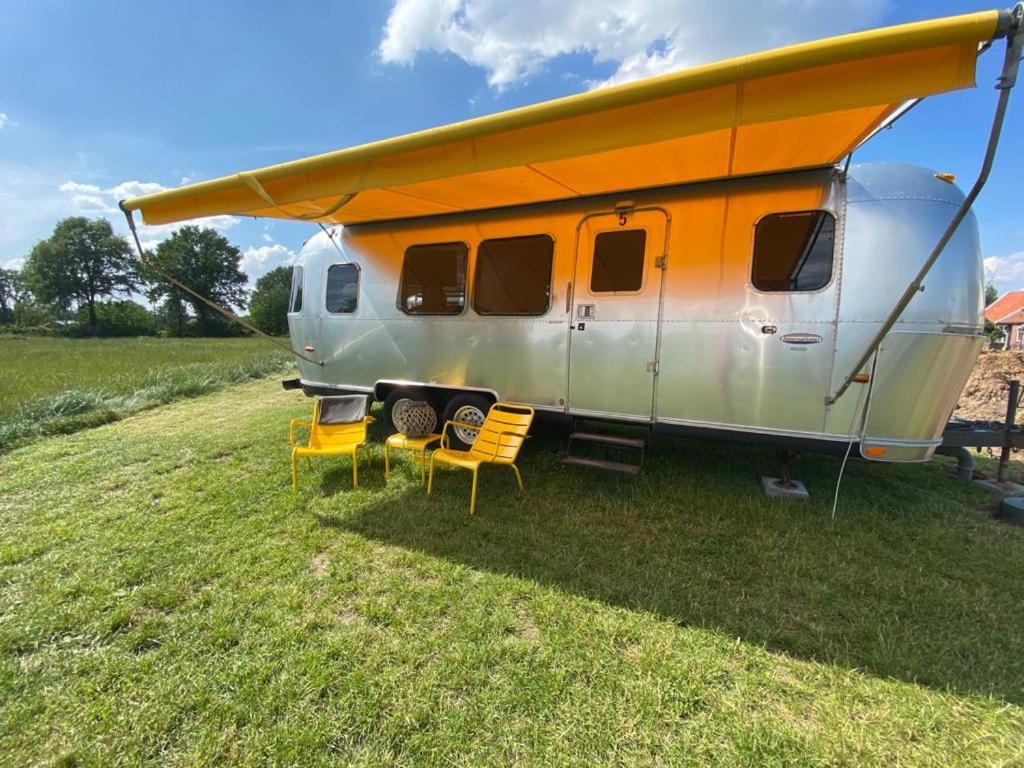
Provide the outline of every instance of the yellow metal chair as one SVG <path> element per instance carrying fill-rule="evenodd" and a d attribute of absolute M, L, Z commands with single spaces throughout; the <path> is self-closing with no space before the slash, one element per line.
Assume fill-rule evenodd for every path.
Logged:
<path fill-rule="evenodd" d="M 369 397 L 361 395 L 319 397 L 314 406 L 312 420 L 294 419 L 289 423 L 289 443 L 292 447 L 291 460 L 292 490 L 297 491 L 297 462 L 299 457 L 306 457 L 308 464 L 311 457 L 348 455 L 352 457 L 353 487 L 358 487 L 358 462 L 357 453 L 360 448 L 365 450 L 368 465 L 370 461 L 370 451 L 367 442 L 367 426 L 375 421 L 368 415 Z M 309 431 L 308 445 L 298 445 L 296 438 L 296 428 L 303 428 Z"/>
<path fill-rule="evenodd" d="M 520 473 L 514 462 L 522 445 L 528 437 L 528 432 L 534 416 L 534 409 L 527 406 L 498 402 L 491 407 L 483 424 L 478 426 L 447 420 L 442 431 L 442 446 L 431 454 L 427 493 L 431 494 L 435 463 L 468 469 L 473 473 L 470 509 L 470 515 L 474 515 L 477 489 L 478 470 L 482 464 L 487 463 L 510 466 L 514 472 L 520 491 L 524 489 Z M 447 431 L 450 426 L 459 426 L 477 431 L 477 438 L 468 452 L 450 449 Z"/>

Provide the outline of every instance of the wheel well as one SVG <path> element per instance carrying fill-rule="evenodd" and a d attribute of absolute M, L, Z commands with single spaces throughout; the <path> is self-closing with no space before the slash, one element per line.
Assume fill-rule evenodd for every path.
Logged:
<path fill-rule="evenodd" d="M 426 384 L 415 382 L 398 382 L 380 381 L 375 384 L 373 392 L 375 401 L 383 402 L 395 390 L 404 388 L 421 390 L 426 392 L 444 407 L 453 397 L 464 394 L 473 394 L 482 396 L 489 399 L 492 403 L 498 401 L 498 396 L 493 390 L 473 388 L 461 388 Z"/>

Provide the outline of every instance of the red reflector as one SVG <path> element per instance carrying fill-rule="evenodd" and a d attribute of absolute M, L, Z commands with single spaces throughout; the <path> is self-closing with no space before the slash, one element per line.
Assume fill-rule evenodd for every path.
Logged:
<path fill-rule="evenodd" d="M 304 351 L 307 352 L 312 352 L 314 351 L 314 347 L 308 345 L 304 347 Z"/>
<path fill-rule="evenodd" d="M 886 453 L 886 449 L 879 447 L 870 447 L 866 449 L 866 454 L 869 456 L 884 456 Z"/>

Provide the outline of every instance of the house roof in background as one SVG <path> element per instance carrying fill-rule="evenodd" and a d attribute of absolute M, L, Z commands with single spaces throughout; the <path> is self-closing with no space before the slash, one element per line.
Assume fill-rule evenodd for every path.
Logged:
<path fill-rule="evenodd" d="M 1015 323 L 1024 322 L 1024 290 L 1016 290 L 1005 293 L 985 309 L 985 318 L 994 323 Z"/>

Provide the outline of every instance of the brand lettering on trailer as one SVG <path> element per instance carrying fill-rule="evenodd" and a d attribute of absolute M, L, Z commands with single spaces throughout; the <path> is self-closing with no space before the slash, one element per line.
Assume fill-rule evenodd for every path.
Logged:
<path fill-rule="evenodd" d="M 782 336 L 781 341 L 788 344 L 801 345 L 807 345 L 816 344 L 822 341 L 822 336 L 811 333 L 790 333 Z"/>

